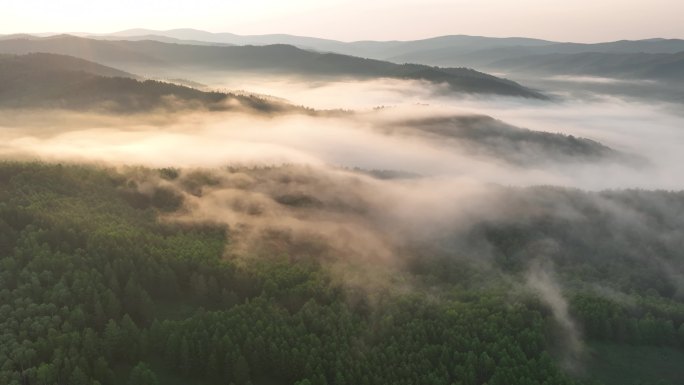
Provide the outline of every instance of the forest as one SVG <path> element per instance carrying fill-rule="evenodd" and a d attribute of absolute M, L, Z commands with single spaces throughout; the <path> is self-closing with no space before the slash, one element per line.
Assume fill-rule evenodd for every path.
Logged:
<path fill-rule="evenodd" d="M 411 0 L 97 1 L 5 1 L 0 8 L 0 385 L 684 385 L 684 37 L 682 0 L 549 2 L 537 0 L 439 1 Z"/>
<path fill-rule="evenodd" d="M 208 171 L 141 167 L 115 168 L 85 164 L 6 161 L 0 164 L 0 383 L 9 385 L 300 384 L 457 384 L 462 385 L 557 384 L 678 384 L 682 379 L 678 366 L 684 350 L 684 296 L 679 275 L 684 244 L 679 232 L 684 212 L 684 194 L 664 191 L 624 190 L 593 192 L 557 187 L 500 187 L 505 207 L 518 208 L 425 238 L 409 238 L 394 245 L 391 266 L 346 257 L 345 252 L 330 252 L 320 239 L 293 241 L 277 231 L 263 231 L 244 248 L 244 230 L 214 219 L 182 220 L 193 201 L 226 187 Z M 302 183 L 310 172 L 284 174 L 282 166 L 273 170 L 256 167 L 230 168 L 221 171 L 234 176 L 272 177 L 274 188 L 263 193 L 272 205 L 295 214 L 336 210 L 362 216 L 373 215 L 352 195 L 328 201 L 322 186 L 320 195 L 287 194 L 287 183 Z M 597 351 L 655 349 L 666 354 L 655 371 L 624 379 L 613 367 L 597 367 Z M 345 272 L 376 268 L 388 271 L 352 284 L 339 277 Z M 563 304 L 545 295 L 562 285 Z M 232 209 L 253 216 L 263 215 L 247 206 Z M 552 285 L 547 291 L 533 290 L 538 285 Z M 371 179 L 367 172 L 344 170 Z M 573 207 L 573 216 L 557 207 Z M 317 178 L 323 187 L 332 182 Z"/>

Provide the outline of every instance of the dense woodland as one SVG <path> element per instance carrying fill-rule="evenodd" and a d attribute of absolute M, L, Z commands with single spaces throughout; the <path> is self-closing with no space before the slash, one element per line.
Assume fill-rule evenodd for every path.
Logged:
<path fill-rule="evenodd" d="M 558 274 L 566 283 L 571 315 L 577 322 L 587 344 L 602 342 L 625 346 L 684 350 L 684 303 L 678 281 L 665 273 L 678 270 L 683 263 L 681 237 L 675 237 L 684 201 L 681 193 L 628 191 L 600 193 L 601 199 L 623 202 L 647 219 L 651 231 L 628 226 L 614 228 L 611 214 L 592 207 L 585 192 L 550 188 L 518 191 L 520 202 L 531 196 L 548 198 L 534 201 L 543 208 L 561 196 L 587 211 L 586 223 L 536 212 L 520 219 L 473 225 L 473 237 L 487 240 L 494 250 L 493 266 L 481 271 L 469 258 L 454 258 L 438 244 L 421 246 L 407 266 L 417 282 L 415 290 L 380 293 L 371 301 L 334 280 L 324 261 L 300 255 L 274 255 L 261 258 L 230 258 L 232 229 L 213 223 L 184 224 L 159 220 L 161 214 L 175 211 L 184 204 L 181 197 L 162 187 L 143 195 L 125 172 L 91 166 L 9 162 L 0 164 L 0 383 L 9 385 L 220 384 L 396 384 L 525 385 L 600 384 L 579 362 L 568 369 L 559 328 L 548 307 L 532 292 L 515 289 L 515 282 L 523 273 L 529 249 L 543 239 L 553 238 L 563 249 L 552 255 Z M 511 277 L 480 285 L 476 282 L 503 275 Z M 162 178 L 176 178 L 176 172 L 158 169 Z M 640 384 L 668 384 L 656 377 Z M 613 290 L 610 295 L 595 289 L 598 284 Z M 648 262 L 657 256 L 663 264 Z"/>

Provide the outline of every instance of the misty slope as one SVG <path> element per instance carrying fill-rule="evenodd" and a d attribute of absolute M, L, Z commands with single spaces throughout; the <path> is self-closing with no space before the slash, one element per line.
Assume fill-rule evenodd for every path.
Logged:
<path fill-rule="evenodd" d="M 680 39 L 657 39 L 631 40 L 623 40 L 612 42 L 596 43 L 592 44 L 570 43 L 560 43 L 550 46 L 536 49 L 537 51 L 542 52 L 573 53 L 592 52 L 615 53 L 649 53 L 653 54 L 660 53 L 676 53 L 684 51 L 684 40 Z"/>
<path fill-rule="evenodd" d="M 488 116 L 477 115 L 455 116 L 414 119 L 392 123 L 384 129 L 399 129 L 418 134 L 427 134 L 439 143 L 445 144 L 452 142 L 466 151 L 475 155 L 495 158 L 514 164 L 526 166 L 534 165 L 538 167 L 550 163 L 613 161 L 635 165 L 644 164 L 644 160 L 622 153 L 593 140 L 560 134 L 529 130 L 513 126 Z"/>
<path fill-rule="evenodd" d="M 213 92 L 203 92 L 192 88 L 150 80 L 142 81 L 135 79 L 128 73 L 73 57 L 62 55 L 38 53 L 23 55 L 0 55 L 0 106 L 7 108 L 61 108 L 82 110 L 95 109 L 113 112 L 143 112 L 158 108 L 169 109 L 197 108 L 202 109 L 225 110 L 244 108 L 267 112 L 282 111 L 293 107 L 252 97 Z"/>
<path fill-rule="evenodd" d="M 636 54 L 640 53 L 655 54 L 674 54 L 684 51 L 684 40 L 672 39 L 650 39 L 635 41 L 621 41 L 591 44 L 569 43 L 554 43 L 533 45 L 513 44 L 506 45 L 486 44 L 479 47 L 475 45 L 467 47 L 450 46 L 407 52 L 403 54 L 384 59 L 399 62 L 404 62 L 408 61 L 426 64 L 444 66 L 459 66 L 463 65 L 490 68 L 491 64 L 498 61 L 539 55 L 562 54 L 597 53 L 612 54 Z"/>
<path fill-rule="evenodd" d="M 333 274 L 302 252 L 240 261 L 223 255 L 228 242 L 225 226 L 208 223 L 169 223 L 159 220 L 163 212 L 176 210 L 182 202 L 171 188 L 155 188 L 151 196 L 136 190 L 135 170 L 128 175 L 93 167 L 0 163 L 0 197 L 12 204 L 0 206 L 0 299 L 4 300 L 0 312 L 0 382 L 6 385 L 52 383 L 117 385 L 122 384 L 188 383 L 206 385 L 220 383 L 281 385 L 323 383 L 415 384 L 428 382 L 447 384 L 477 375 L 495 385 L 510 384 L 511 373 L 525 372 L 535 385 L 550 380 L 559 385 L 575 385 L 545 350 L 553 341 L 543 333 L 554 324 L 534 298 L 505 307 L 505 297 L 495 292 L 475 301 L 460 301 L 456 295 L 444 301 L 427 300 L 427 296 L 384 294 L 379 307 L 335 282 Z M 171 183 L 179 176 L 171 170 L 138 170 L 154 179 L 156 173 Z M 203 179 L 201 173 L 181 180 L 197 183 Z M 472 357 L 485 357 L 481 367 Z M 31 325 L 31 333 L 25 333 L 23 325 Z"/>
<path fill-rule="evenodd" d="M 580 352 L 571 364 L 580 373 L 564 370 L 569 345 L 609 341 L 615 348 L 649 348 L 655 361 L 663 349 L 680 351 L 684 346 L 684 299 L 680 277 L 684 263 L 681 229 L 684 209 L 683 193 L 626 190 L 593 193 L 559 188 L 493 188 L 471 214 L 425 229 L 420 215 L 442 215 L 454 205 L 473 203 L 466 195 L 444 196 L 438 206 L 414 207 L 406 193 L 425 194 L 426 190 L 405 190 L 401 182 L 376 180 L 349 173 L 304 167 L 235 167 L 218 170 L 146 169 L 107 169 L 83 165 L 0 162 L 0 297 L 0 339 L 0 382 L 9 385 L 59 382 L 64 377 L 71 384 L 117 385 L 142 376 L 144 384 L 181 382 L 205 385 L 220 383 L 320 384 L 387 384 L 598 385 L 593 372 L 582 371 L 584 362 L 596 359 Z M 669 373 L 650 378 L 652 370 L 636 371 L 631 379 L 640 384 L 679 384 L 683 368 L 674 362 Z M 391 248 L 390 260 L 358 257 L 357 249 L 368 249 L 368 236 L 387 236 L 384 246 Z M 548 273 L 528 273 L 539 259 L 553 266 Z M 635 369 L 653 363 L 649 360 L 629 363 Z M 407 204 L 410 217 L 395 216 Z M 175 215 L 189 219 L 185 222 L 164 220 Z M 530 288 L 536 277 L 547 287 Z M 321 224 L 341 226 L 335 233 Z M 384 194 L 397 189 L 396 201 Z M 218 215 L 202 217 L 201 209 Z M 253 247 L 244 250 L 237 247 L 244 242 Z"/>
<path fill-rule="evenodd" d="M 63 54 L 79 57 L 139 73 L 159 71 L 170 71 L 185 74 L 194 70 L 263 73 L 276 73 L 285 75 L 372 78 L 383 77 L 420 80 L 448 84 L 453 92 L 486 93 L 534 98 L 545 98 L 540 94 L 511 81 L 464 68 L 439 68 L 420 65 L 399 65 L 393 63 L 336 54 L 325 54 L 304 50 L 287 45 L 222 47 L 209 46 L 170 44 L 152 41 L 108 41 L 79 38 L 71 36 L 57 36 L 43 39 L 12 39 L 0 41 L 0 52 L 19 54 L 34 52 L 45 52 Z"/>
<path fill-rule="evenodd" d="M 4 86 L 0 89 L 0 108 L 60 108 L 81 111 L 95 110 L 103 112 L 147 112 L 157 109 L 172 111 L 189 110 L 237 111 L 242 109 L 264 113 L 281 112 L 302 112 L 310 115 L 313 111 L 279 102 L 255 97 L 212 92 L 203 92 L 192 88 L 155 81 L 141 81 L 120 76 L 130 74 L 72 57 L 52 54 L 29 54 L 20 56 L 8 55 L 0 56 L 0 80 Z M 545 167 L 560 163 L 613 161 L 631 165 L 643 164 L 635 157 L 626 155 L 588 139 L 521 129 L 486 116 L 472 116 L 468 115 L 400 120 L 391 119 L 387 121 L 378 116 L 381 122 L 378 128 L 382 133 L 393 132 L 400 133 L 404 139 L 419 137 L 452 153 L 473 155 L 488 161 L 501 161 L 518 166 Z M 364 119 L 364 114 L 342 113 L 337 117 L 350 126 L 356 117 Z M 308 122 L 309 125 L 330 124 L 325 120 Z M 332 116 L 337 114 L 332 111 L 321 115 Z"/>
<path fill-rule="evenodd" d="M 217 34 L 194 30 L 153 31 L 149 30 L 129 30 L 99 38 L 122 38 L 139 40 L 147 34 L 156 34 L 160 40 L 172 38 L 191 38 L 215 43 L 224 42 L 245 45 L 289 44 L 303 48 L 390 61 L 398 63 L 416 63 L 440 66 L 463 66 L 521 73 L 532 73 L 536 71 L 551 74 L 577 74 L 607 77 L 637 77 L 641 79 L 683 79 L 681 54 L 684 50 L 684 40 L 674 39 L 649 39 L 633 41 L 624 40 L 600 43 L 562 43 L 528 38 L 495 38 L 457 35 L 410 41 L 367 41 L 347 42 L 287 35 L 269 35 L 243 36 L 231 34 Z"/>
<path fill-rule="evenodd" d="M 108 77 L 116 77 L 137 78 L 132 74 L 110 67 L 105 66 L 89 61 L 69 56 L 41 53 L 30 53 L 32 54 L 19 55 L 0 54 L 0 71 L 5 74 L 3 79 L 7 80 L 11 75 L 24 76 L 28 76 L 33 73 L 40 72 L 59 72 L 63 71 L 82 72 L 94 75 Z"/>
<path fill-rule="evenodd" d="M 669 81 L 684 81 L 684 52 L 674 54 L 622 53 L 590 53 L 568 54 L 555 54 L 506 59 L 491 63 L 490 66 L 516 72 L 557 74 L 580 75 L 635 79 L 647 79 Z"/>

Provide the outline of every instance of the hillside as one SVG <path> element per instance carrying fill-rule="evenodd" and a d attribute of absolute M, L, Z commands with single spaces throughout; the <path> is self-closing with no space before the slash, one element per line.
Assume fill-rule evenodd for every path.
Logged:
<path fill-rule="evenodd" d="M 590 53 L 568 54 L 555 54 L 532 56 L 501 60 L 490 64 L 491 67 L 499 68 L 522 73 L 533 73 L 581 75 L 618 78 L 659 80 L 684 82 L 684 52 L 674 54 L 622 53 Z"/>
<path fill-rule="evenodd" d="M 569 43 L 553 43 L 533 45 L 527 44 L 498 44 L 490 39 L 490 44 L 466 46 L 448 46 L 432 48 L 421 48 L 383 59 L 398 62 L 414 62 L 432 65 L 447 66 L 474 66 L 478 68 L 493 68 L 489 65 L 498 61 L 545 55 L 562 54 L 598 53 L 611 54 L 674 54 L 684 51 L 684 40 L 672 39 L 655 39 L 635 41 L 621 41 L 591 44 Z"/>
<path fill-rule="evenodd" d="M 7 82 L 11 76 L 29 76 L 34 73 L 41 72 L 59 72 L 66 71 L 87 73 L 93 75 L 108 77 L 114 77 L 137 78 L 135 75 L 110 67 L 105 66 L 89 61 L 69 56 L 41 53 L 32 53 L 24 55 L 12 55 L 4 54 L 0 55 L 0 74 L 4 74 L 3 77 Z"/>
<path fill-rule="evenodd" d="M 622 367 L 629 364 L 631 380 L 646 384 L 677 383 L 682 378 L 681 349 L 684 344 L 684 310 L 676 279 L 665 271 L 682 271 L 682 253 L 680 232 L 684 203 L 683 193 L 620 191 L 594 193 L 549 187 L 499 188 L 498 215 L 476 218 L 464 228 L 455 225 L 416 244 L 417 234 L 406 228 L 397 242 L 397 259 L 390 268 L 378 260 L 354 258 L 353 248 L 366 230 L 374 234 L 402 228 L 380 220 L 392 213 L 362 194 L 377 182 L 349 174 L 325 173 L 302 167 L 237 168 L 221 171 L 135 168 L 121 171 L 90 166 L 0 162 L 0 197 L 4 203 L 0 205 L 0 328 L 0 382 L 4 384 L 41 383 L 98 384 L 271 384 L 356 383 L 385 384 L 456 383 L 506 385 L 518 383 L 569 385 L 613 383 Z M 254 234 L 258 258 L 242 258 L 238 244 L 245 240 L 244 229 L 199 220 L 190 222 L 159 220 L 191 209 L 198 190 L 207 198 L 224 197 L 217 209 L 248 218 L 296 218 L 317 225 L 321 217 L 340 219 L 348 226 L 370 225 L 343 246 L 348 254 L 329 254 L 330 246 L 312 233 L 294 234 L 273 228 Z M 575 321 L 559 320 L 553 303 L 524 284 L 531 279 L 527 269 L 542 253 L 556 264 L 557 297 Z M 566 335 L 568 324 L 579 327 L 592 350 L 572 356 L 573 337 Z M 582 370 L 580 380 L 563 368 L 568 359 Z M 353 272 L 356 285 L 339 283 L 345 271 Z M 637 213 L 641 222 L 624 222 L 624 212 Z M 260 202 L 261 211 L 245 212 L 245 204 Z M 667 374 L 650 368 L 656 362 Z M 263 208 L 278 208 L 277 214 Z"/>
<path fill-rule="evenodd" d="M 182 78 L 194 71 L 222 71 L 230 73 L 273 73 L 286 75 L 358 78 L 394 78 L 430 81 L 449 85 L 451 90 L 457 92 L 494 94 L 535 98 L 545 98 L 541 94 L 511 81 L 464 68 L 440 68 L 414 64 L 406 65 L 337 54 L 307 51 L 288 45 L 250 46 L 211 46 L 171 44 L 154 41 L 105 41 L 61 35 L 48 38 L 18 39 L 0 40 L 0 53 L 23 54 L 33 52 L 44 52 L 69 55 L 124 69 L 136 73 L 172 73 Z"/>
<path fill-rule="evenodd" d="M 593 140 L 557 133 L 535 131 L 514 126 L 488 116 L 478 115 L 462 115 L 389 122 L 383 129 L 403 132 L 416 135 L 425 135 L 443 145 L 451 144 L 470 154 L 498 159 L 516 165 L 542 167 L 547 164 L 577 162 L 593 162 L 608 161 L 625 163 L 635 166 L 646 164 L 643 159 L 622 153 Z"/>
<path fill-rule="evenodd" d="M 181 109 L 188 108 L 199 109 L 222 110 L 245 108 L 267 112 L 282 111 L 295 108 L 285 104 L 268 101 L 254 97 L 213 92 L 205 92 L 179 85 L 149 80 L 141 81 L 124 72 L 80 59 L 63 55 L 38 53 L 23 55 L 0 55 L 0 107 L 9 108 L 61 108 L 83 110 L 94 109 L 120 113 L 131 112 L 143 112 L 155 109 Z"/>
<path fill-rule="evenodd" d="M 362 113 L 335 111 L 317 111 L 295 106 L 274 99 L 255 96 L 203 91 L 180 85 L 158 81 L 137 79 L 127 73 L 80 59 L 62 55 L 39 53 L 23 55 L 0 55 L 0 108 L 55 108 L 82 111 L 93 111 L 115 113 L 141 113 L 159 110 L 173 111 L 194 110 L 223 111 L 255 111 L 261 113 L 299 112 L 312 116 L 334 116 L 341 119 L 350 118 L 345 124 L 353 125 L 354 116 L 364 118 Z M 635 166 L 644 164 L 643 160 L 614 150 L 597 142 L 582 138 L 522 129 L 484 115 L 457 115 L 453 116 L 406 119 L 384 121 L 375 128 L 384 133 L 392 132 L 410 137 L 419 136 L 438 146 L 448 146 L 448 151 L 473 155 L 487 160 L 501 161 L 518 166 L 544 167 L 553 164 L 573 162 L 597 162 L 610 161 Z M 327 124 L 323 121 L 313 124 Z"/>
<path fill-rule="evenodd" d="M 448 67 L 468 67 L 521 74 L 538 72 L 546 74 L 561 75 L 574 74 L 605 77 L 635 77 L 639 79 L 683 80 L 681 54 L 684 50 L 684 39 L 670 39 L 625 40 L 597 43 L 564 43 L 528 38 L 496 38 L 460 35 L 446 36 L 410 41 L 362 41 L 348 42 L 289 35 L 258 35 L 246 36 L 224 33 L 212 33 L 194 30 L 174 30 L 164 31 L 142 30 L 130 30 L 103 36 L 93 36 L 97 39 L 115 39 L 140 40 L 148 36 L 150 40 L 166 41 L 179 38 L 195 38 L 196 42 L 186 41 L 190 44 L 251 44 L 255 45 L 286 44 L 312 50 L 356 56 L 399 63 L 416 63 L 433 66 Z"/>

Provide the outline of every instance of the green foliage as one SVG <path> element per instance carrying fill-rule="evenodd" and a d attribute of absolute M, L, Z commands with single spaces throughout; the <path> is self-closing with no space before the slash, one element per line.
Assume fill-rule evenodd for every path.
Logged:
<path fill-rule="evenodd" d="M 158 385 L 158 381 L 157 377 L 153 371 L 144 363 L 140 362 L 131 370 L 130 376 L 128 381 L 128 385 Z"/>
<path fill-rule="evenodd" d="M 656 347 L 638 346 L 610 343 L 594 343 L 589 346 L 589 353 L 593 359 L 588 360 L 588 371 L 598 379 L 609 385 L 670 385 L 681 384 L 684 379 L 682 371 L 682 362 L 684 362 L 684 352 L 680 349 Z"/>
<path fill-rule="evenodd" d="M 477 384 L 574 384 L 578 382 L 560 368 L 553 335 L 555 324 L 549 312 L 536 299 L 512 291 L 507 283 L 473 286 L 488 275 L 465 263 L 435 258 L 409 264 L 420 284 L 439 288 L 439 299 L 431 292 L 376 294 L 373 302 L 363 303 L 337 284 L 317 261 L 275 256 L 236 261 L 223 259 L 227 229 L 213 225 L 173 225 L 156 220 L 161 210 L 174 210 L 168 205 L 132 205 L 126 175 L 111 170 L 92 167 L 15 163 L 0 164 L 0 375 L 1 384 L 166 384 L 168 378 L 191 384 Z M 678 346 L 683 336 L 681 307 L 668 297 L 634 297 L 637 304 L 628 305 L 579 291 L 571 299 L 571 311 L 581 321 L 587 337 L 631 343 Z M 492 232 L 506 253 L 524 244 L 526 233 Z M 174 173 L 163 171 L 171 179 Z"/>

